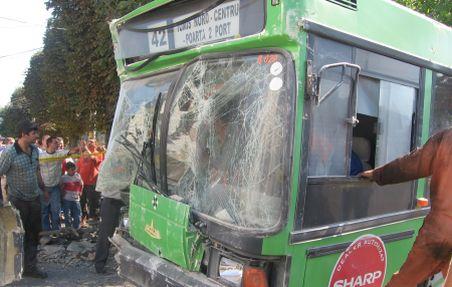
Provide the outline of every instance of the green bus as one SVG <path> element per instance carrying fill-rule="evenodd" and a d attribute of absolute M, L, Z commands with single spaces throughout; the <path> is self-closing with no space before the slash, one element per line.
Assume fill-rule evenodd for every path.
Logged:
<path fill-rule="evenodd" d="M 358 177 L 359 172 L 384 164 L 422 145 L 435 131 L 452 125 L 452 30 L 446 26 L 388 0 L 194 0 L 186 1 L 156 0 L 110 23 L 121 89 L 110 137 L 109 147 L 99 179 L 122 191 L 129 205 L 126 216 L 111 241 L 118 247 L 119 274 L 141 286 L 332 286 L 337 287 L 384 286 L 405 260 L 429 207 L 419 199 L 428 198 L 428 179 L 382 187 Z M 434 275 L 427 286 L 440 286 L 442 275 Z"/>

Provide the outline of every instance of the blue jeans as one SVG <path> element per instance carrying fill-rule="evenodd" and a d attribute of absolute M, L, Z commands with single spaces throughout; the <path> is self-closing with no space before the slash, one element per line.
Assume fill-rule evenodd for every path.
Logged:
<path fill-rule="evenodd" d="M 81 211 L 80 201 L 75 201 L 63 200 L 63 210 L 65 218 L 65 223 L 66 227 L 71 227 L 71 226 L 76 229 L 80 229 Z"/>
<path fill-rule="evenodd" d="M 44 231 L 55 230 L 59 230 L 61 226 L 60 221 L 61 204 L 60 189 L 58 185 L 53 187 L 45 187 L 45 191 L 49 192 L 49 200 L 45 202 L 43 194 L 41 197 L 41 208 L 42 224 L 42 228 Z"/>

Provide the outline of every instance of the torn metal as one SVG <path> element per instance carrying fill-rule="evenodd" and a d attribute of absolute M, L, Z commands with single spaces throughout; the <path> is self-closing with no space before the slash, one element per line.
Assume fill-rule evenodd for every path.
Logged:
<path fill-rule="evenodd" d="M 11 206 L 6 206 L 4 207 L 0 207 L 0 286 L 3 286 L 21 278 L 23 257 L 23 241 L 24 231 L 20 217 L 19 212 Z"/>
<path fill-rule="evenodd" d="M 118 253 L 114 256 L 120 267 L 118 273 L 122 277 L 130 280 L 139 286 L 148 286 L 157 287 L 162 286 L 169 287 L 184 287 L 188 286 L 199 287 L 217 287 L 224 286 L 217 283 L 200 273 L 187 271 L 151 253 L 143 251 L 133 246 L 118 233 L 114 233 L 116 234 L 111 238 L 111 242 L 118 248 Z"/>

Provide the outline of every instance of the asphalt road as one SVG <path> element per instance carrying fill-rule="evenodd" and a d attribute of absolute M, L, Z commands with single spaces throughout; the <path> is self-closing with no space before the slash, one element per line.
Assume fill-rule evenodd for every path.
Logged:
<path fill-rule="evenodd" d="M 17 282 L 7 285 L 8 287 L 19 286 L 48 286 L 67 287 L 90 286 L 119 287 L 133 287 L 134 285 L 120 278 L 112 268 L 107 268 L 107 273 L 100 275 L 95 272 L 93 267 L 73 267 L 69 266 L 65 268 L 53 263 L 43 263 L 38 265 L 48 273 L 48 278 L 44 279 L 24 278 Z"/>

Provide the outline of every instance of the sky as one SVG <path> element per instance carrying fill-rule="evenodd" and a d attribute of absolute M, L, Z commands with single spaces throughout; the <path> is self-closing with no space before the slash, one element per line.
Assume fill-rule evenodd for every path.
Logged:
<path fill-rule="evenodd" d="M 13 0 L 15 1 L 2 0 L 0 3 L 0 107 L 5 106 L 9 101 L 14 90 L 22 85 L 28 68 L 30 59 L 33 54 L 41 50 L 43 43 L 43 38 L 46 27 L 47 21 L 51 13 L 45 9 L 44 0 Z"/>

